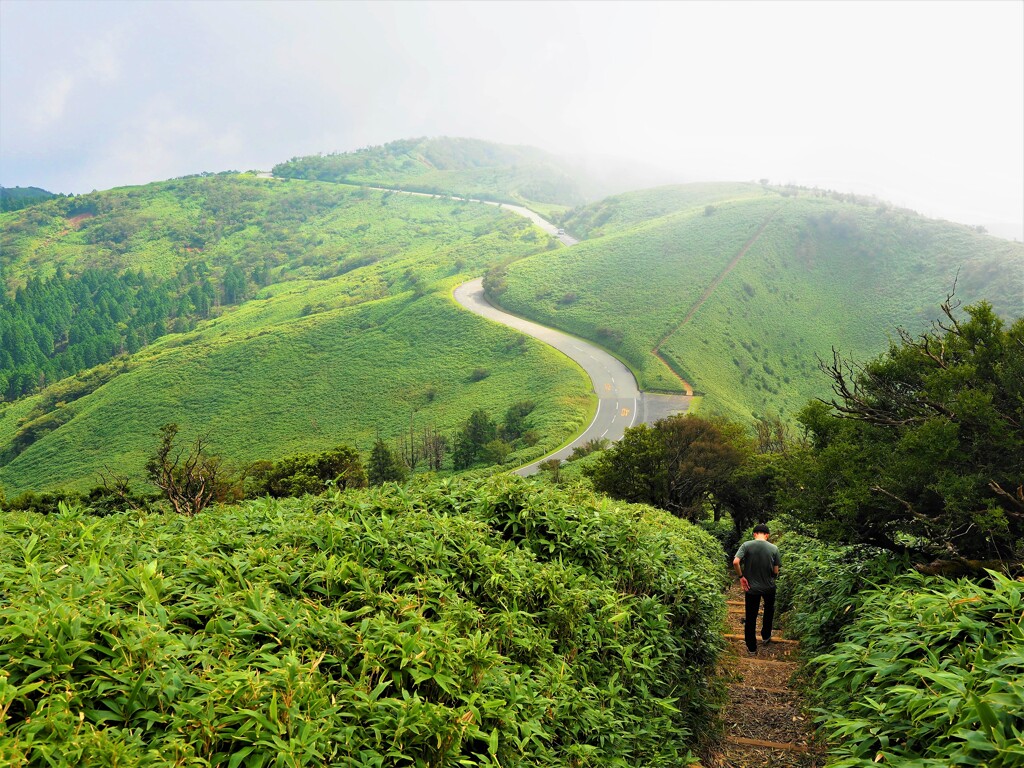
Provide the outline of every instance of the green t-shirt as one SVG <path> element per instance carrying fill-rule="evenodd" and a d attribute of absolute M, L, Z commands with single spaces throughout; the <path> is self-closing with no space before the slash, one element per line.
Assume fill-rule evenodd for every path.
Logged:
<path fill-rule="evenodd" d="M 778 547 L 766 540 L 754 539 L 741 544 L 735 556 L 740 561 L 744 577 L 748 580 L 750 587 L 750 592 L 754 594 L 765 594 L 774 591 L 776 587 L 775 566 L 781 566 L 781 557 Z"/>

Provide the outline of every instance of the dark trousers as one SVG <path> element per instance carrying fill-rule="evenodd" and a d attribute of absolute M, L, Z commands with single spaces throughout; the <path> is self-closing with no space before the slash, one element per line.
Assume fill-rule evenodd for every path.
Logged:
<path fill-rule="evenodd" d="M 755 594 L 749 591 L 745 593 L 745 620 L 744 625 L 746 647 L 752 652 L 756 651 L 757 647 L 755 627 L 761 600 L 764 599 L 764 610 L 761 634 L 762 640 L 770 640 L 773 627 L 776 593 L 773 589 L 770 593 L 762 594 Z"/>

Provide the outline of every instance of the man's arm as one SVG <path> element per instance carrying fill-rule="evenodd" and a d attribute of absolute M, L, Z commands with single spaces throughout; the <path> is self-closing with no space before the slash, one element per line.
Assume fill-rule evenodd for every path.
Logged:
<path fill-rule="evenodd" d="M 744 592 L 749 591 L 749 581 L 743 576 L 741 562 L 740 558 L 738 556 L 733 559 L 733 566 L 735 571 L 740 578 L 740 584 Z"/>

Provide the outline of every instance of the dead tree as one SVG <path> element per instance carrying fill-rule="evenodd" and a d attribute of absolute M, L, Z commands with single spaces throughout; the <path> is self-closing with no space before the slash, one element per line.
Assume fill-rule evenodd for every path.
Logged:
<path fill-rule="evenodd" d="M 421 453 L 426 460 L 431 470 L 436 471 L 440 471 L 445 457 L 448 444 L 447 438 L 436 430 L 434 426 L 425 426 L 422 431 L 421 436 Z"/>
<path fill-rule="evenodd" d="M 197 514 L 215 500 L 223 483 L 221 459 L 207 455 L 208 439 L 200 437 L 187 449 L 176 444 L 176 439 L 179 429 L 178 424 L 168 423 L 160 428 L 161 441 L 156 453 L 146 463 L 147 478 L 163 492 L 175 512 L 189 516 Z"/>

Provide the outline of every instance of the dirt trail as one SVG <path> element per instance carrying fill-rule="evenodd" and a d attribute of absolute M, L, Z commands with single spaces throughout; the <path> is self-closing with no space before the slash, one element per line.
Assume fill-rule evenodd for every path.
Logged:
<path fill-rule="evenodd" d="M 720 284 L 731 272 L 754 244 L 761 236 L 779 209 L 775 209 L 765 220 L 754 234 L 743 246 L 723 270 L 712 282 L 693 305 L 679 324 L 667 332 L 656 344 L 650 352 L 663 362 L 670 371 L 675 372 L 660 350 L 665 342 L 687 324 Z M 686 395 L 693 396 L 692 385 L 676 373 L 677 377 L 685 387 Z"/>
<path fill-rule="evenodd" d="M 825 764 L 823 756 L 811 741 L 811 719 L 804 711 L 804 702 L 789 680 L 798 666 L 792 657 L 798 646 L 797 642 L 785 639 L 783 632 L 776 627 L 771 645 L 759 644 L 757 656 L 748 655 L 743 639 L 743 593 L 736 581 L 727 595 L 728 613 L 727 649 L 720 671 L 728 686 L 728 700 L 722 713 L 726 728 L 723 740 L 701 763 L 706 768 L 816 768 Z"/>

